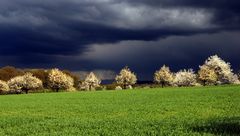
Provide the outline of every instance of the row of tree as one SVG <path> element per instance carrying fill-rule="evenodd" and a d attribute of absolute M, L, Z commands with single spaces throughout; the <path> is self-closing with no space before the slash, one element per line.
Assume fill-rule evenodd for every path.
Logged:
<path fill-rule="evenodd" d="M 164 65 L 160 70 L 155 72 L 154 79 L 154 81 L 162 85 L 162 87 L 166 85 L 173 86 L 197 86 L 204 85 L 202 86 L 208 85 L 229 84 L 240 84 L 239 78 L 238 75 L 234 74 L 232 69 L 231 68 L 230 63 L 228 63 L 223 60 L 216 55 L 209 57 L 202 66 L 201 65 L 199 70 L 196 75 L 192 69 L 184 70 L 180 70 L 180 71 L 176 73 L 172 73 L 168 67 Z"/>
<path fill-rule="evenodd" d="M 19 93 L 23 92 L 28 93 L 29 90 L 36 90 L 45 88 L 44 85 L 43 81 L 32 73 L 28 72 L 24 72 L 26 73 L 21 73 L 21 74 L 12 78 L 7 81 L 0 80 L 0 91 L 2 92 L 6 92 L 10 91 L 12 92 Z M 49 71 L 45 70 L 44 74 L 40 74 L 43 75 L 47 74 L 47 77 L 41 77 L 44 78 L 48 78 L 44 80 L 47 87 L 48 88 L 54 90 L 57 92 L 61 89 L 62 90 L 72 91 L 76 90 L 74 86 L 75 82 L 74 77 L 71 76 L 65 72 L 58 69 L 53 69 Z M 84 84 L 84 90 L 91 90 L 96 87 L 100 85 L 100 81 L 92 72 L 85 78 L 84 82 L 80 82 L 79 85 L 83 86 Z"/>
<path fill-rule="evenodd" d="M 68 71 L 60 71 L 59 69 L 43 70 L 27 70 L 23 71 L 16 69 L 12 67 L 6 67 L 0 70 L 0 92 L 6 92 L 11 91 L 17 93 L 26 92 L 27 94 L 29 90 L 35 90 L 39 89 L 48 88 L 56 91 L 63 90 L 73 91 L 78 89 L 83 90 L 94 90 L 98 87 L 100 87 L 101 80 L 92 72 L 82 81 L 80 81 L 78 76 L 75 75 Z M 239 77 L 235 74 L 233 72 L 231 68 L 230 63 L 228 63 L 223 60 L 216 55 L 208 58 L 205 62 L 200 68 L 196 74 L 192 69 L 185 70 L 181 70 L 176 73 L 171 72 L 170 68 L 164 65 L 159 70 L 155 72 L 154 77 L 154 81 L 162 86 L 191 86 L 227 84 L 240 84 Z M 115 89 L 118 90 L 127 89 L 131 89 L 132 85 L 136 84 L 137 80 L 136 74 L 131 71 L 128 67 L 124 67 L 120 72 L 115 79 L 117 85 Z"/>

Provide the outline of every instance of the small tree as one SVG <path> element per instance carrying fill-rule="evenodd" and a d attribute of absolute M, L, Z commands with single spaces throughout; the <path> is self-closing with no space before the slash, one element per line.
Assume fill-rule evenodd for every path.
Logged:
<path fill-rule="evenodd" d="M 132 85 L 136 83 L 137 79 L 136 75 L 132 72 L 131 71 L 128 67 L 123 68 L 120 72 L 119 75 L 117 75 L 115 79 L 117 83 L 117 84 L 122 85 L 124 89 L 126 89 L 128 85 Z"/>
<path fill-rule="evenodd" d="M 0 92 L 5 92 L 9 91 L 9 88 L 8 84 L 4 81 L 0 80 Z"/>
<path fill-rule="evenodd" d="M 198 72 L 198 77 L 201 82 L 202 80 L 202 82 L 204 86 L 207 85 L 216 84 L 218 76 L 217 75 L 215 71 L 209 67 L 205 65 L 201 66 L 200 65 L 200 70 Z"/>
<path fill-rule="evenodd" d="M 89 75 L 87 75 L 87 77 L 85 79 L 83 84 L 86 90 L 91 90 L 95 89 L 95 88 L 100 86 L 101 80 L 97 78 L 95 74 L 92 72 L 91 71 Z"/>
<path fill-rule="evenodd" d="M 22 76 L 18 76 L 9 80 L 8 83 L 9 86 L 11 90 L 18 91 L 16 92 L 21 92 L 23 91 L 27 93 L 25 94 L 27 94 L 29 90 L 34 90 L 42 87 L 42 81 L 39 79 L 35 77 L 30 73 L 26 73 L 26 74 Z"/>
<path fill-rule="evenodd" d="M 209 69 L 213 69 L 217 75 L 217 82 L 220 84 L 228 84 L 230 83 L 235 84 L 239 83 L 239 81 L 237 77 L 237 75 L 235 75 L 232 71 L 230 63 L 228 63 L 226 62 L 216 55 L 212 56 L 211 56 L 206 60 L 204 65 L 207 67 L 209 67 Z"/>
<path fill-rule="evenodd" d="M 175 74 L 174 83 L 176 86 L 181 86 L 179 87 L 184 86 L 195 86 L 197 83 L 196 79 L 196 75 L 195 75 L 193 70 L 191 69 L 187 70 L 183 69 L 185 70 L 182 70 L 178 72 Z"/>
<path fill-rule="evenodd" d="M 161 69 L 155 72 L 154 77 L 154 81 L 161 84 L 162 88 L 166 85 L 171 85 L 173 81 L 173 75 L 170 70 L 169 67 L 168 67 L 164 65 L 165 66 L 161 67 Z"/>
<path fill-rule="evenodd" d="M 61 71 L 57 69 L 53 69 L 49 72 L 48 79 L 49 80 L 48 83 L 49 87 L 57 92 L 61 89 L 63 89 L 67 90 L 71 88 L 73 88 L 74 82 L 73 78 L 72 78 L 69 76 L 65 74 Z"/>

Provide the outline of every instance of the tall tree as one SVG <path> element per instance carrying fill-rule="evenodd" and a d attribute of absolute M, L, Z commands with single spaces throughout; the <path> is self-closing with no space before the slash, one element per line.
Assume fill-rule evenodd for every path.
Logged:
<path fill-rule="evenodd" d="M 215 74 L 216 72 L 217 78 L 217 83 L 220 84 L 238 84 L 240 83 L 237 77 L 237 75 L 235 75 L 232 71 L 230 63 L 226 62 L 216 55 L 212 56 L 210 56 L 205 62 L 204 66 L 209 68 L 210 69 L 214 70 Z"/>

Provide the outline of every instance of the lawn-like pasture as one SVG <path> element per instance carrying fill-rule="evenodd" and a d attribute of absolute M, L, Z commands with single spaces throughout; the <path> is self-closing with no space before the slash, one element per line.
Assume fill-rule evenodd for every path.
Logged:
<path fill-rule="evenodd" d="M 7 95 L 0 96 L 0 135 L 48 135 L 55 136 L 64 135 L 117 135 L 240 135 L 240 86 L 215 86 L 213 87 L 175 88 L 140 89 L 120 91 L 106 91 L 84 92 L 39 93 L 35 94 Z"/>

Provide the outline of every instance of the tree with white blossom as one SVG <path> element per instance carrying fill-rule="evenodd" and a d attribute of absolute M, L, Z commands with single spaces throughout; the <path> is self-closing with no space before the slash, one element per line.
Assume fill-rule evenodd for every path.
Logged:
<path fill-rule="evenodd" d="M 183 86 L 195 86 L 197 84 L 196 75 L 192 69 L 187 69 L 189 70 L 183 69 L 185 70 L 181 70 L 175 74 L 174 81 L 173 80 L 174 85 L 182 87 Z"/>
<path fill-rule="evenodd" d="M 156 71 L 154 75 L 154 81 L 160 84 L 161 84 L 162 88 L 167 85 L 171 85 L 173 81 L 174 77 L 173 79 L 173 74 L 170 70 L 170 68 L 164 65 L 159 69 L 161 70 Z"/>
<path fill-rule="evenodd" d="M 89 91 L 94 90 L 95 90 L 95 88 L 100 86 L 101 80 L 98 78 L 97 77 L 93 72 L 90 72 L 90 75 L 89 73 L 82 84 L 82 85 L 85 89 L 86 90 L 91 90 Z"/>
<path fill-rule="evenodd" d="M 215 74 L 216 72 L 217 78 L 217 83 L 220 84 L 239 84 L 239 81 L 237 75 L 235 75 L 232 71 L 230 63 L 228 63 L 226 62 L 216 55 L 212 56 L 211 56 L 206 60 L 204 65 L 202 66 L 208 67 L 210 69 L 214 70 Z"/>
<path fill-rule="evenodd" d="M 49 87 L 57 92 L 61 89 L 68 90 L 72 88 L 73 88 L 74 82 L 73 78 L 67 75 L 58 69 L 54 68 L 56 69 L 52 69 L 49 73 L 48 78 L 49 81 L 48 82 Z"/>
<path fill-rule="evenodd" d="M 126 87 L 130 85 L 131 87 L 131 85 L 136 84 L 137 80 L 137 75 L 136 77 L 135 73 L 131 72 L 131 70 L 127 67 L 125 67 L 125 69 L 124 67 L 116 77 L 115 79 L 117 83 L 117 84 L 122 85 L 124 89 L 128 88 Z"/>
<path fill-rule="evenodd" d="M 8 81 L 8 83 L 10 90 L 17 91 L 15 92 L 20 92 L 24 91 L 24 92 L 28 93 L 29 90 L 35 90 L 41 88 L 42 88 L 43 84 L 42 86 L 42 81 L 39 79 L 33 76 L 32 73 L 27 73 L 22 76 L 18 76 L 13 78 Z"/>
<path fill-rule="evenodd" d="M 217 83 L 217 77 L 218 79 L 216 72 L 215 73 L 214 69 L 212 69 L 209 67 L 205 65 L 201 66 L 200 65 L 200 70 L 198 72 L 198 79 L 202 82 L 204 86 L 207 85 L 212 85 Z"/>

